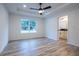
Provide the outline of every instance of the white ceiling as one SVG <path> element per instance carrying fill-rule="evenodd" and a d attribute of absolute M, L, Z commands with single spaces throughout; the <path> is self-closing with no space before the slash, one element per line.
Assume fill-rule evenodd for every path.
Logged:
<path fill-rule="evenodd" d="M 32 10 L 29 8 L 39 8 L 39 4 L 37 3 L 36 3 L 8 3 L 4 4 L 10 14 L 11 13 L 22 15 L 26 15 L 25 16 L 27 15 L 30 16 L 43 17 L 44 17 L 52 12 L 57 9 L 61 7 L 62 6 L 66 5 L 66 3 L 44 3 L 42 4 L 42 8 L 50 5 L 51 6 L 53 7 L 44 11 L 46 12 L 43 13 L 43 15 L 39 15 L 37 10 Z M 23 4 L 24 4 L 28 7 L 25 8 L 24 9 Z M 19 7 L 19 11 L 18 9 Z"/>

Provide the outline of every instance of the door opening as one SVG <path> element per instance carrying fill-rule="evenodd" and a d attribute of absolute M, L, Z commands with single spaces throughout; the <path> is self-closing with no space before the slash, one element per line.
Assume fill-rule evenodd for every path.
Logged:
<path fill-rule="evenodd" d="M 67 40 L 67 36 L 68 32 L 67 34 L 68 30 L 68 16 L 61 16 L 63 17 L 59 17 L 59 19 L 58 24 L 59 22 L 58 27 L 58 38 L 60 39 Z"/>

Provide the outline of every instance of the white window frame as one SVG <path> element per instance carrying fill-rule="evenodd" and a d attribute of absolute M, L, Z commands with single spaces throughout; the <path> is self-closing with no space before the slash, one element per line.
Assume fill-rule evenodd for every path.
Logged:
<path fill-rule="evenodd" d="M 26 33 L 36 33 L 38 31 L 36 29 L 37 25 L 37 21 L 35 20 L 23 19 L 20 20 L 20 29 L 21 27 L 20 33 L 23 33 L 21 34 Z M 29 21 L 29 24 L 30 25 L 30 20 L 31 21 L 35 21 L 36 25 L 34 30 L 30 30 L 30 26 L 29 27 L 29 30 L 28 31 L 24 30 L 26 31 L 22 30 L 21 25 L 22 27 L 21 22 L 21 20 L 24 20 Z"/>

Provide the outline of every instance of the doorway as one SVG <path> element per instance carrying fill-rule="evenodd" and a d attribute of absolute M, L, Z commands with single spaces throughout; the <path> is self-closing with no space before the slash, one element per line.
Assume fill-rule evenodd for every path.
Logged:
<path fill-rule="evenodd" d="M 60 39 L 67 40 L 68 28 L 68 16 L 61 16 L 63 17 L 59 17 L 58 22 L 58 38 Z"/>

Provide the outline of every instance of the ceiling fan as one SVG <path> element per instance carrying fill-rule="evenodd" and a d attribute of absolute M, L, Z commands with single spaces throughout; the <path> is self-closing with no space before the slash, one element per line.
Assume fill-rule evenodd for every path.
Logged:
<path fill-rule="evenodd" d="M 39 3 L 39 9 L 35 8 L 29 8 L 32 10 L 38 10 L 39 14 L 42 15 L 42 14 L 46 9 L 50 9 L 52 7 L 50 6 L 49 6 L 42 8 L 42 3 Z"/>

